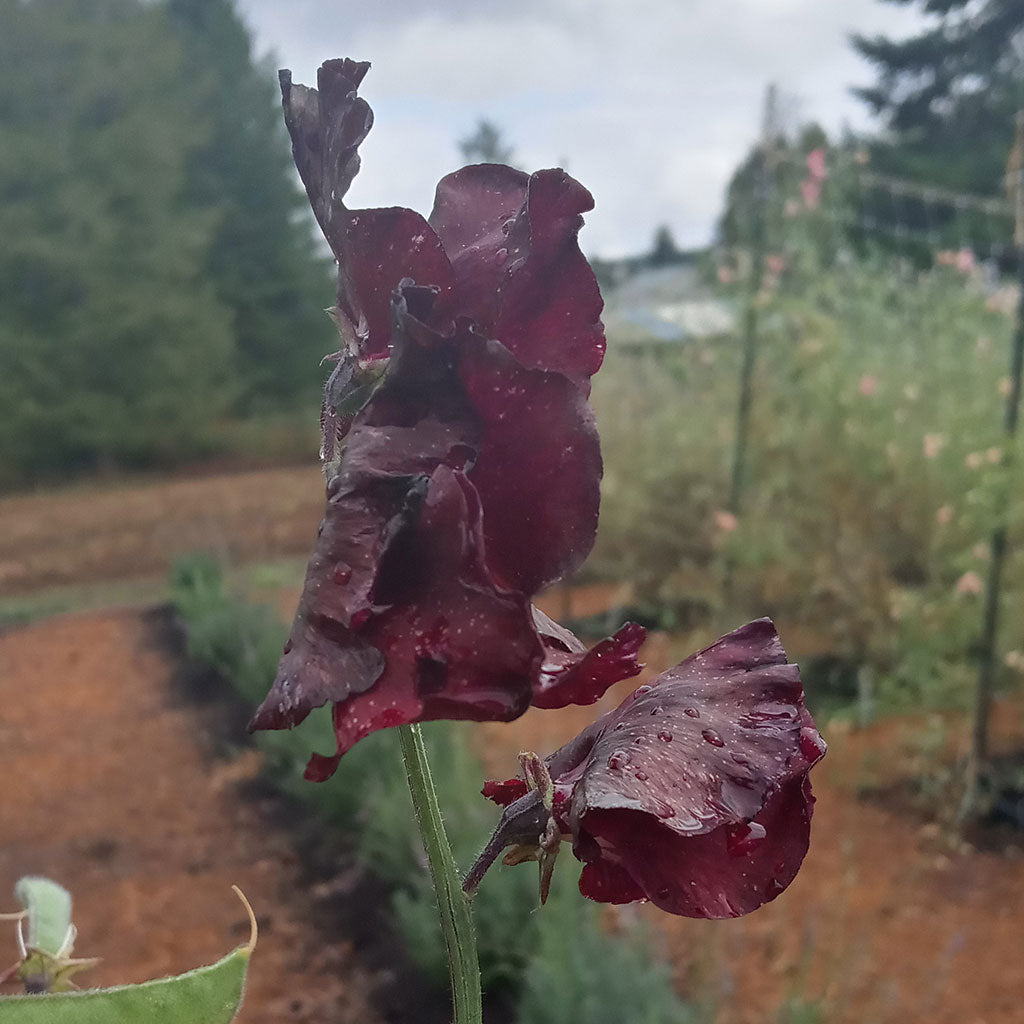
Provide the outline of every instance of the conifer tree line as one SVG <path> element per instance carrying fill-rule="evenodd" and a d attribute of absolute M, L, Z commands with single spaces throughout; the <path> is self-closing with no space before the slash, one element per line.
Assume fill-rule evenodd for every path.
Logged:
<path fill-rule="evenodd" d="M 331 326 L 321 311 L 332 299 L 330 264 L 318 245 L 292 170 L 288 142 L 281 122 L 274 66 L 256 59 L 249 34 L 229 0 L 0 0 L 0 486 L 15 486 L 60 474 L 174 462 L 211 452 L 220 422 L 317 407 L 318 359 L 332 347 Z"/>

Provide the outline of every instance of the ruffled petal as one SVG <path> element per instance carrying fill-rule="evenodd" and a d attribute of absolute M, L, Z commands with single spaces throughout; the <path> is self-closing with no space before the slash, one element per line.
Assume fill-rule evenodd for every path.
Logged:
<path fill-rule="evenodd" d="M 602 467 L 599 442 L 593 414 L 582 392 L 562 374 L 526 368 L 498 342 L 474 338 L 463 346 L 459 369 L 468 399 L 479 419 L 481 436 L 478 458 L 471 475 L 483 503 L 488 562 L 497 579 L 530 595 L 579 567 L 591 549 L 596 535 Z"/>
<path fill-rule="evenodd" d="M 390 297 L 404 277 L 436 289 L 440 297 L 434 307 L 438 315 L 446 314 L 454 283 L 453 271 L 439 239 L 421 215 L 405 208 L 349 210 L 342 201 L 360 167 L 358 149 L 373 124 L 372 110 L 357 92 L 370 64 L 346 59 L 325 62 L 318 72 L 318 90 L 292 84 L 290 72 L 280 72 L 285 121 L 292 139 L 293 156 L 317 220 L 338 262 L 339 275 L 336 320 L 345 339 L 357 345 L 360 358 L 371 359 L 387 355 L 390 349 Z"/>
<path fill-rule="evenodd" d="M 754 910 L 778 896 L 793 880 L 808 849 L 813 799 L 807 777 L 791 778 L 769 797 L 763 809 L 750 821 L 721 826 L 708 833 L 686 837 L 656 821 L 648 813 L 626 810 L 592 812 L 584 825 L 598 848 L 609 850 L 619 863 L 606 864 L 603 856 L 583 869 L 591 877 L 612 871 L 614 877 L 628 876 L 642 895 L 665 911 L 689 917 L 708 918 L 738 917 Z M 602 897 L 585 890 L 581 875 L 581 891 L 597 900 Z"/>
<path fill-rule="evenodd" d="M 600 317 L 603 305 L 597 281 L 576 240 L 583 221 L 581 214 L 593 208 L 592 195 L 562 170 L 544 170 L 528 176 L 501 165 L 469 166 L 441 180 L 430 219 L 453 263 L 459 309 L 478 323 L 482 332 L 500 341 L 524 366 L 562 373 L 589 391 L 589 377 L 601 367 L 606 343 Z"/>

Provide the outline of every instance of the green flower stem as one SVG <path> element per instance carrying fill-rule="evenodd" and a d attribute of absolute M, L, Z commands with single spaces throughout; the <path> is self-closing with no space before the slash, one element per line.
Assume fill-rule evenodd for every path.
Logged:
<path fill-rule="evenodd" d="M 475 934 L 469 900 L 463 893 L 461 881 L 440 812 L 420 727 L 413 724 L 399 727 L 402 750 L 411 795 L 435 890 L 447 952 L 454 1008 L 454 1024 L 482 1024 L 481 984 Z"/>

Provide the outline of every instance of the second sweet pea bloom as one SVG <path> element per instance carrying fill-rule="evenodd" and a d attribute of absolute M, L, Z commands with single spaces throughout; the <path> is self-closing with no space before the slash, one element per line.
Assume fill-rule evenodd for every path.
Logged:
<path fill-rule="evenodd" d="M 339 270 L 337 304 L 330 310 L 341 337 L 321 416 L 328 501 L 293 627 L 272 689 L 253 720 L 252 729 L 293 727 L 314 708 L 331 702 L 337 747 L 329 756 L 313 755 L 306 777 L 325 779 L 357 739 L 381 728 L 433 718 L 512 720 L 532 703 L 551 708 L 596 701 L 610 684 L 636 674 L 643 629 L 630 623 L 589 652 L 567 631 L 531 607 L 533 594 L 578 567 L 592 547 L 597 524 L 601 462 L 598 438 L 588 401 L 590 376 L 601 366 L 605 348 L 599 287 L 576 241 L 583 214 L 593 206 L 589 192 L 560 169 L 527 174 L 498 164 L 469 166 L 441 180 L 429 221 L 405 208 L 349 210 L 342 201 L 359 167 L 358 148 L 372 125 L 372 112 L 357 90 L 370 65 L 345 59 L 322 65 L 316 90 L 293 84 L 287 71 L 281 77 L 285 114 L 297 167 Z"/>
<path fill-rule="evenodd" d="M 735 917 L 750 912 L 780 894 L 793 880 L 808 848 L 813 799 L 807 773 L 826 750 L 806 707 L 797 666 L 789 663 L 771 620 L 762 618 L 737 629 L 635 691 L 586 730 L 543 761 L 523 754 L 523 777 L 486 784 L 482 793 L 506 808 L 494 836 L 466 878 L 466 888 L 473 891 L 498 855 L 510 847 L 505 863 L 540 860 L 542 900 L 560 840 L 568 840 L 583 866 L 579 884 L 582 894 L 600 902 L 619 903 L 648 900 L 670 913 L 705 918 Z"/>

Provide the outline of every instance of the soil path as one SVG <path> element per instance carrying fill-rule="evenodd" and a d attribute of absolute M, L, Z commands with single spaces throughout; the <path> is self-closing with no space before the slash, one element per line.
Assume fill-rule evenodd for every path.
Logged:
<path fill-rule="evenodd" d="M 0 636 L 0 745 L 5 783 L 0 817 L 0 911 L 12 910 L 15 879 L 30 872 L 54 877 L 74 893 L 79 955 L 103 957 L 103 963 L 82 979 L 90 986 L 132 982 L 183 971 L 215 960 L 245 940 L 249 924 L 230 886 L 237 883 L 254 905 L 260 924 L 260 941 L 252 962 L 242 1024 L 377 1023 L 369 998 L 377 981 L 354 961 L 352 949 L 342 941 L 329 941 L 312 925 L 316 888 L 305 882 L 292 837 L 272 826 L 264 803 L 239 798 L 236 785 L 260 771 L 253 755 L 227 762 L 211 757 L 211 709 L 179 700 L 167 658 L 153 646 L 153 626 L 139 613 L 60 617 Z M 0 926 L 0 969 L 16 958 L 13 926 Z"/>
<path fill-rule="evenodd" d="M 162 574 L 176 556 L 198 550 L 208 551 L 232 562 L 308 554 L 323 507 L 323 484 L 318 465 L 313 465 L 100 487 L 85 486 L 0 499 L 0 592 L 9 596 L 66 584 L 125 579 Z"/>

